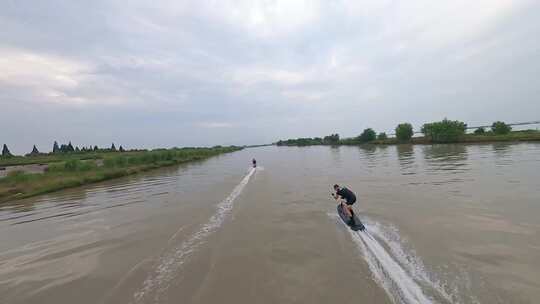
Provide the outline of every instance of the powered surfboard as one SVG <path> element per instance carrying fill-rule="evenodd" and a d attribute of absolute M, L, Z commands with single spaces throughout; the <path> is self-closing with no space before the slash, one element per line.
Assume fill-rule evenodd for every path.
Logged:
<path fill-rule="evenodd" d="M 354 231 L 364 231 L 365 227 L 360 220 L 355 214 L 353 215 L 354 219 L 354 223 L 352 224 L 351 225 L 350 219 L 347 214 L 343 209 L 342 204 L 338 204 L 337 206 L 337 210 L 340 217 L 344 222 L 346 224 Z"/>

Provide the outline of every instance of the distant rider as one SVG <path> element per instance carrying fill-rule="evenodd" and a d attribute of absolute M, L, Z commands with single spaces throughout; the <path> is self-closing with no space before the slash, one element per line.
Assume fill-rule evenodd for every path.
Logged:
<path fill-rule="evenodd" d="M 252 161 L 253 167 L 256 168 L 257 167 L 257 163 L 256 159 L 253 158 Z"/>
<path fill-rule="evenodd" d="M 342 199 L 341 204 L 347 215 L 350 218 L 351 224 L 354 224 L 354 212 L 352 208 L 352 206 L 356 201 L 356 196 L 352 191 L 345 187 L 341 187 L 337 184 L 335 184 L 333 189 L 337 192 L 332 196 L 337 200 L 340 198 Z"/>

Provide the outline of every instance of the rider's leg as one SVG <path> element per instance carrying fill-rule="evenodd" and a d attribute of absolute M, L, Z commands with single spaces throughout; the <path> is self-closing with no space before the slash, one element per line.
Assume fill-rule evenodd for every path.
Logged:
<path fill-rule="evenodd" d="M 349 218 L 352 217 L 352 216 L 350 208 L 352 206 L 347 205 L 344 201 L 341 202 L 342 206 L 342 210 L 343 208 L 346 214 Z"/>
<path fill-rule="evenodd" d="M 352 206 L 351 205 L 347 205 L 347 210 L 349 214 L 350 222 L 349 224 L 352 225 L 356 224 L 355 223 L 354 213 L 352 209 Z"/>
<path fill-rule="evenodd" d="M 349 219 L 348 225 L 355 225 L 355 219 L 354 219 L 351 206 L 347 204 L 344 202 L 342 202 L 342 209 L 344 209 L 346 214 Z"/>
<path fill-rule="evenodd" d="M 348 212 L 350 215 L 351 218 L 354 214 L 354 212 L 352 206 L 353 205 L 346 205 L 348 210 Z"/>

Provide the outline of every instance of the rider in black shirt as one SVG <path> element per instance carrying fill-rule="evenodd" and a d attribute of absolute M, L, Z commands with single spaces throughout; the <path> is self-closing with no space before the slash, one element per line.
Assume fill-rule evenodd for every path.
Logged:
<path fill-rule="evenodd" d="M 345 211 L 350 218 L 352 223 L 353 221 L 354 223 L 354 212 L 352 208 L 352 206 L 356 201 L 356 197 L 354 193 L 352 191 L 345 187 L 340 187 L 339 185 L 335 184 L 333 189 L 337 192 L 333 195 L 336 200 L 341 197 L 342 200 L 341 203 Z"/>

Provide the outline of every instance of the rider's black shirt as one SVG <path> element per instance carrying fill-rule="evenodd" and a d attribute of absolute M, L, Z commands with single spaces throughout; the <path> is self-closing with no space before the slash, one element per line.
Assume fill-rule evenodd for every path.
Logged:
<path fill-rule="evenodd" d="M 336 194 L 340 196 L 344 199 L 349 203 L 353 203 L 356 202 L 356 197 L 354 193 L 350 190 L 344 187 L 343 187 L 336 192 Z"/>

